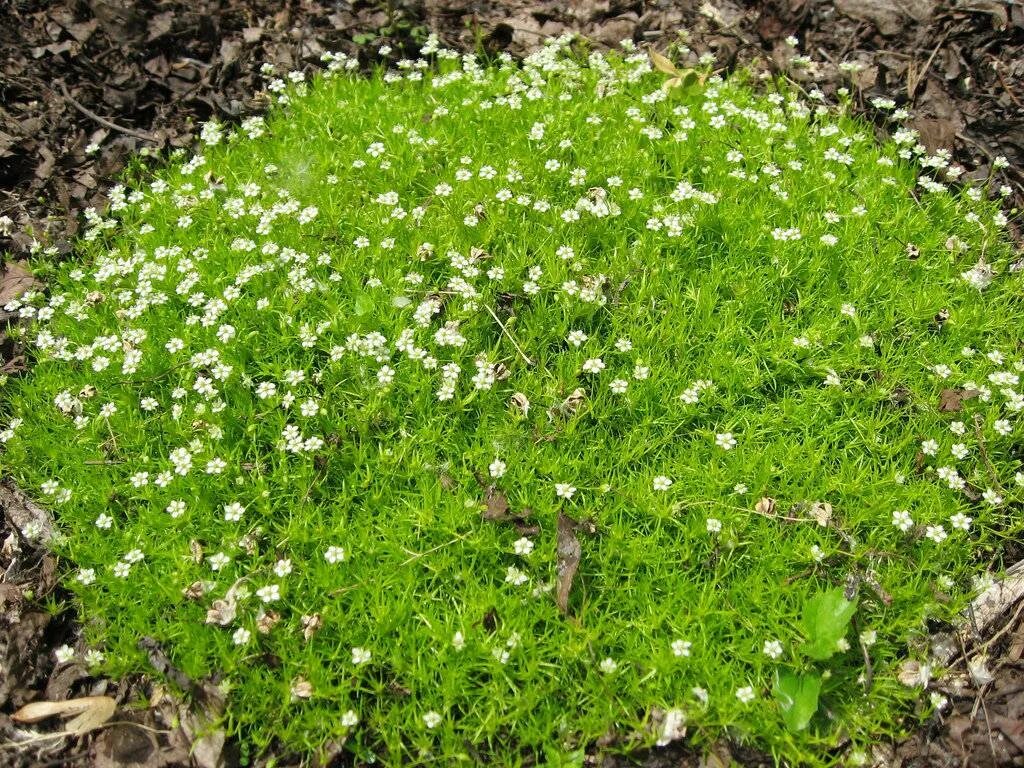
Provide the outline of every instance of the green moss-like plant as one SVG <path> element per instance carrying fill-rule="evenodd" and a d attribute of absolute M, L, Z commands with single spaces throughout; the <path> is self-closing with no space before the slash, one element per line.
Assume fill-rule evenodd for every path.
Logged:
<path fill-rule="evenodd" d="M 149 669 L 138 639 L 152 636 L 191 677 L 218 676 L 227 692 L 226 727 L 257 752 L 274 740 L 308 756 L 339 740 L 360 759 L 388 764 L 580 765 L 584 751 L 730 738 L 751 743 L 790 763 L 827 764 L 900 731 L 924 689 L 899 681 L 900 663 L 921 656 L 928 621 L 953 618 L 1021 525 L 1021 281 L 987 188 L 948 189 L 948 159 L 924 154 L 910 130 L 879 146 L 867 125 L 792 90 L 755 88 L 701 72 L 667 88 L 644 54 L 571 56 L 563 39 L 518 65 L 506 60 L 491 68 L 428 44 L 424 60 L 364 79 L 339 55 L 315 83 L 268 79 L 281 105 L 233 131 L 209 123 L 199 152 L 114 195 L 109 217 L 95 217 L 74 261 L 16 307 L 37 321 L 27 334 L 36 359 L 30 374 L 4 387 L 2 471 L 53 508 L 92 649 L 88 659 L 113 675 Z"/>

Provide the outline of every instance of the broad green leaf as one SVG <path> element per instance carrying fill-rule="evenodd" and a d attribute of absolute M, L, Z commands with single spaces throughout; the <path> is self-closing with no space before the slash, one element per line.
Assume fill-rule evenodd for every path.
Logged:
<path fill-rule="evenodd" d="M 798 675 L 791 673 L 784 673 L 777 676 L 773 690 L 773 694 L 779 705 L 784 722 L 791 731 L 797 732 L 806 728 L 818 708 L 818 700 L 821 687 L 821 678 L 816 675 Z"/>
<path fill-rule="evenodd" d="M 358 317 L 364 316 L 372 311 L 373 307 L 373 302 L 371 297 L 365 293 L 358 293 L 355 299 L 354 314 Z"/>
<path fill-rule="evenodd" d="M 816 595 L 806 602 L 803 613 L 803 627 L 808 641 L 802 646 L 803 652 L 812 659 L 819 660 L 828 659 L 839 650 L 838 643 L 846 634 L 848 626 L 856 610 L 856 604 L 845 599 L 842 588 L 836 588 Z"/>

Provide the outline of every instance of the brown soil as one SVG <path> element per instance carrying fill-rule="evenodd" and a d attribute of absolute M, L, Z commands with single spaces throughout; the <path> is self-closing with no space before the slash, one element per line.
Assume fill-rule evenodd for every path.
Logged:
<path fill-rule="evenodd" d="M 913 111 L 913 123 L 929 148 L 949 147 L 971 177 L 985 178 L 999 154 L 1011 162 L 1000 180 L 1009 185 L 1018 208 L 1024 199 L 1024 5 L 996 0 L 772 0 L 766 2 L 561 0 L 427 0 L 389 3 L 289 0 L 5 0 L 0 18 L 0 298 L 28 278 L 15 266 L 2 266 L 28 253 L 35 240 L 65 256 L 87 207 L 103 208 L 105 192 L 129 159 L 144 147 L 157 150 L 189 145 L 197 126 L 213 115 L 231 121 L 261 109 L 259 66 L 267 60 L 284 69 L 315 68 L 323 51 L 358 52 L 354 40 L 391 43 L 395 57 L 414 52 L 428 29 L 453 47 L 525 54 L 547 36 L 575 30 L 608 47 L 625 38 L 662 47 L 684 30 L 695 53 L 714 52 L 721 67 L 749 66 L 787 75 L 830 94 L 851 81 L 838 64 L 855 60 L 863 66 L 852 83 L 859 110 L 872 119 L 871 96 L 889 95 Z M 110 695 L 118 703 L 118 723 L 81 737 L 53 739 L 0 752 L 0 766 L 207 766 L 239 764 L 237 746 L 195 739 L 199 716 L 217 703 L 171 667 L 158 647 L 149 651 L 156 671 L 192 690 L 193 707 L 184 710 L 152 680 L 98 680 L 77 664 L 56 664 L 54 649 L 82 643 L 76 618 L 57 582 L 62 564 L 18 535 L 12 522 L 28 508 L 24 498 L 0 491 L 0 744 L 20 734 L 10 715 L 27 701 Z M 982 637 L 968 640 L 961 657 L 985 651 L 992 680 L 973 680 L 961 660 L 943 686 L 951 706 L 899 745 L 878 745 L 871 761 L 884 767 L 1024 766 L 1024 625 L 1019 602 Z M 593 764 L 668 766 L 770 765 L 770 758 L 724 742 L 702 756 L 680 744 L 636 756 L 634 761 L 596 757 Z M 24 368 L 16 345 L 2 333 L 8 319 L 0 311 L 0 375 Z M 793 67 L 790 34 L 816 63 L 810 70 Z M 278 766 L 292 764 L 287 755 L 266 755 L 256 765 L 276 757 Z M 333 764 L 349 764 L 340 754 Z"/>

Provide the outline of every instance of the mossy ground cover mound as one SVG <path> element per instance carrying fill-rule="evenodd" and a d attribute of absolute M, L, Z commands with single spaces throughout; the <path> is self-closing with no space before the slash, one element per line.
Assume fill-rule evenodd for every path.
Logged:
<path fill-rule="evenodd" d="M 730 735 L 792 762 L 828 763 L 900 730 L 910 713 L 934 705 L 902 662 L 926 659 L 928 622 L 952 618 L 1021 527 L 1021 280 L 1001 231 L 1006 220 L 984 186 L 953 191 L 947 158 L 927 155 L 909 130 L 879 146 L 869 127 L 809 94 L 695 74 L 669 89 L 644 54 L 578 56 L 559 40 L 518 66 L 427 48 L 425 60 L 365 79 L 341 56 L 315 84 L 267 75 L 281 106 L 233 132 L 208 124 L 199 152 L 115 192 L 109 217 L 95 216 L 79 257 L 15 307 L 38 322 L 27 334 L 37 357 L 31 375 L 6 384 L 0 461 L 17 483 L 53 504 L 96 663 L 114 674 L 147 668 L 139 637 L 154 637 L 190 676 L 222 679 L 229 726 L 256 752 L 275 739 L 306 755 L 343 739 L 354 754 L 386 763 L 576 764 L 597 741 L 613 749 Z"/>

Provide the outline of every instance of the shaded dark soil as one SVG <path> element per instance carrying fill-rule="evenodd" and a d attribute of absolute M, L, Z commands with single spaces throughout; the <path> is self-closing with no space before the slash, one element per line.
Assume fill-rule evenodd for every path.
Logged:
<path fill-rule="evenodd" d="M 0 0 L 0 298 L 11 295 L 30 278 L 16 267 L 4 268 L 40 246 L 67 255 L 87 207 L 102 208 L 114 176 L 144 147 L 155 152 L 189 145 L 199 125 L 212 116 L 231 121 L 265 108 L 258 67 L 268 61 L 284 70 L 316 68 L 324 51 L 359 52 L 366 64 L 383 41 L 395 48 L 391 56 L 413 55 L 429 30 L 451 47 L 526 54 L 545 37 L 574 30 L 607 47 L 624 38 L 663 47 L 683 33 L 695 54 L 713 52 L 724 69 L 748 66 L 781 74 L 830 94 L 850 86 L 861 112 L 874 119 L 870 98 L 888 95 L 909 109 L 928 148 L 949 147 L 970 178 L 987 178 L 998 155 L 1011 164 L 997 175 L 1019 208 L 1024 200 L 1024 5 L 998 0 L 773 0 L 760 3 L 723 0 L 673 2 L 426 0 L 387 3 L 296 0 Z M 62 564 L 18 535 L 12 522 L 25 513 L 23 498 L 0 493 L 0 745 L 20 735 L 10 715 L 28 701 L 109 695 L 118 702 L 117 723 L 81 737 L 52 739 L 0 752 L 0 766 L 213 766 L 239 764 L 237 747 L 196 739 L 196 712 L 211 704 L 196 694 L 192 710 L 184 710 L 151 680 L 98 680 L 77 664 L 56 664 L 54 650 L 63 644 L 82 647 L 81 629 L 56 582 Z M 1024 766 L 1024 630 L 1018 601 L 980 638 L 966 639 L 950 676 L 938 685 L 950 706 L 900 745 L 877 745 L 868 764 L 893 768 Z M 723 742 L 702 756 L 679 744 L 626 759 L 594 757 L 593 765 L 654 768 L 773 764 L 769 758 Z M 7 319 L 0 310 L 0 376 L 24 368 L 16 344 L 3 333 Z M 966 659 L 985 653 L 992 680 L 968 674 Z M 164 677 L 174 677 L 157 648 L 149 655 Z M 839 69 L 843 61 L 862 65 L 853 76 Z M 802 68 L 793 57 L 804 52 L 816 63 Z M 791 34 L 800 40 L 796 51 L 784 42 Z M 202 686 L 178 680 L 198 695 Z M 294 764 L 279 755 L 277 765 Z"/>

